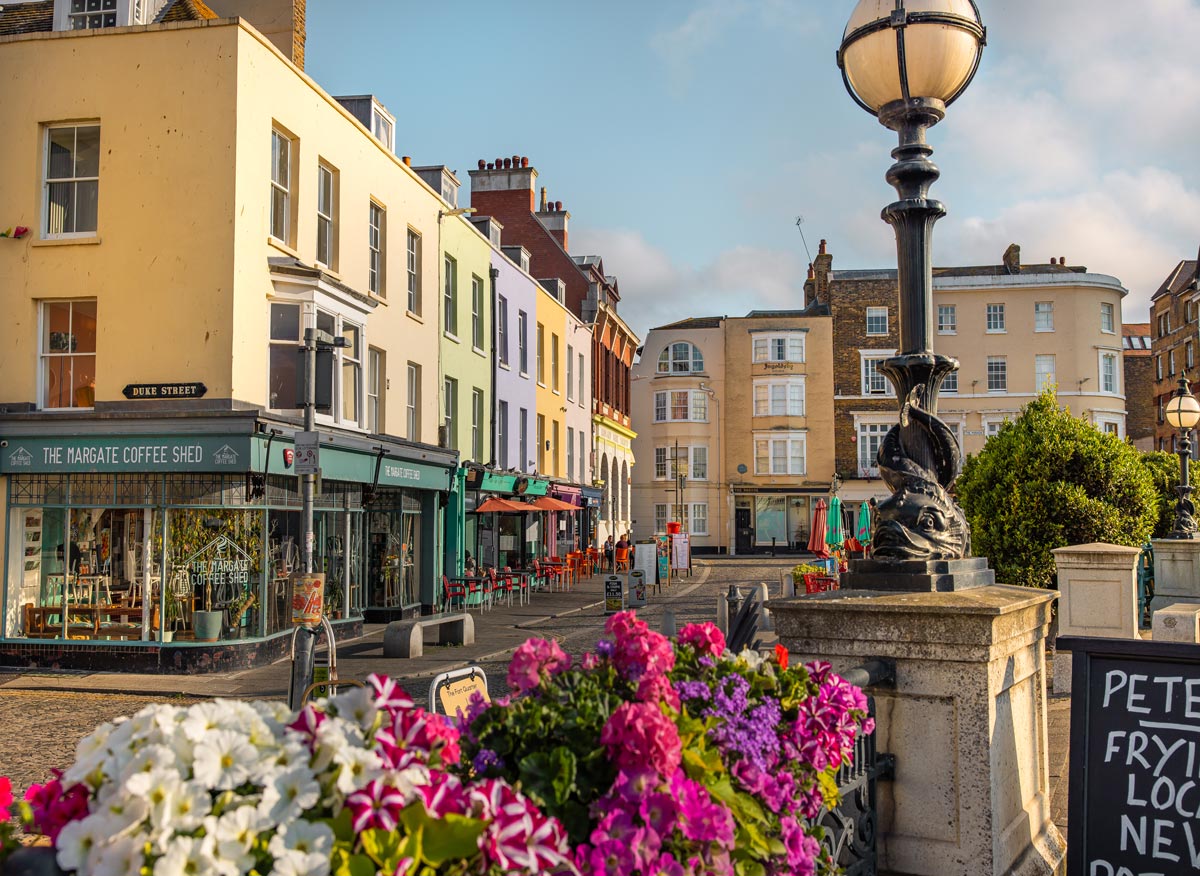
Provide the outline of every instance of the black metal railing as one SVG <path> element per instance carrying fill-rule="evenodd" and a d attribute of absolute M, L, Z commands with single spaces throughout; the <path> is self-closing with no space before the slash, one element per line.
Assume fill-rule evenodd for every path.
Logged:
<path fill-rule="evenodd" d="M 848 876 L 875 876 L 878 868 L 877 839 L 877 782 L 890 779 L 894 776 L 895 760 L 892 754 L 877 752 L 875 734 L 860 734 L 856 740 L 853 760 L 839 768 L 836 778 L 840 800 L 835 809 L 823 809 L 816 822 L 824 829 L 823 845 L 836 865 Z M 840 675 L 860 688 L 894 684 L 896 667 L 888 661 L 870 661 Z M 875 718 L 875 698 L 867 696 L 868 717 Z"/>

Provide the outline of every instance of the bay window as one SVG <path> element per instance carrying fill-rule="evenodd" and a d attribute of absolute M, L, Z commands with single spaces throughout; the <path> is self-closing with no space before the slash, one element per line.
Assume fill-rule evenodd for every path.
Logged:
<path fill-rule="evenodd" d="M 345 315 L 323 309 L 307 302 L 275 300 L 270 306 L 268 385 L 268 408 L 274 410 L 293 410 L 301 405 L 303 357 L 299 349 L 307 328 L 314 328 L 335 338 L 342 337 L 346 346 L 333 348 L 330 354 L 328 379 L 333 390 L 332 403 L 328 414 L 318 410 L 318 414 L 339 425 L 354 427 L 362 426 L 365 384 L 363 375 L 365 350 L 363 326 Z"/>
<path fill-rule="evenodd" d="M 753 385 L 754 405 L 753 416 L 805 416 L 805 380 L 802 376 L 783 379 L 755 380 Z"/>
<path fill-rule="evenodd" d="M 805 334 L 801 332 L 790 332 L 776 335 L 755 335 L 752 346 L 752 357 L 754 363 L 769 362 L 784 362 L 803 363 L 805 359 Z"/>

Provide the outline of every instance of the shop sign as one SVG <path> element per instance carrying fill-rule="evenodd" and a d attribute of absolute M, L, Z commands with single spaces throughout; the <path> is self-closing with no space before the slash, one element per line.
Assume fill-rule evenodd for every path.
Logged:
<path fill-rule="evenodd" d="M 526 496 L 541 496 L 546 495 L 550 485 L 548 481 L 523 476 L 485 472 L 480 485 L 480 490 L 507 493 L 519 493 Z M 525 487 L 522 491 L 517 489 L 519 479 L 525 483 Z"/>
<path fill-rule="evenodd" d="M 207 388 L 205 384 L 198 382 L 186 383 L 129 384 L 124 387 L 123 394 L 129 400 L 153 399 L 175 399 L 200 398 L 207 394 Z"/>
<path fill-rule="evenodd" d="M 219 536 L 186 559 L 185 566 L 189 569 L 191 591 L 204 593 L 205 604 L 222 607 L 233 601 L 249 587 L 252 558 L 238 545 L 225 536 Z"/>
<path fill-rule="evenodd" d="M 100 435 L 84 437 L 60 438 L 10 438 L 7 447 L 0 451 L 0 474 L 32 473 L 167 471 L 233 471 L 246 469 L 249 462 L 249 436 L 225 436 L 151 435 L 127 436 Z"/>
<path fill-rule="evenodd" d="M 765 372 L 793 372 L 795 369 L 795 364 L 788 362 L 766 362 L 760 364 L 761 370 Z"/>

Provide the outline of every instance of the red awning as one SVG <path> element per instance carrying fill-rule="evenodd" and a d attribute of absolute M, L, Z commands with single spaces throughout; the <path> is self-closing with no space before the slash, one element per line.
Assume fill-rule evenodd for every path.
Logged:
<path fill-rule="evenodd" d="M 547 496 L 541 496 L 532 500 L 529 505 L 535 509 L 547 511 L 573 511 L 578 510 L 578 506 Z"/>
<path fill-rule="evenodd" d="M 474 513 L 517 512 L 528 510 L 524 504 L 514 502 L 498 497 L 489 497 L 475 509 Z"/>

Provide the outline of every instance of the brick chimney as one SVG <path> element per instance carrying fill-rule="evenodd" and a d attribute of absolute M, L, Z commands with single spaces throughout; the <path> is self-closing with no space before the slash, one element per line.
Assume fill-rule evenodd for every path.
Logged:
<path fill-rule="evenodd" d="M 241 17 L 245 19 L 298 67 L 304 70 L 306 37 L 306 0 L 207 0 L 207 5 L 220 18 Z"/>
<path fill-rule="evenodd" d="M 536 215 L 539 220 L 559 243 L 565 251 L 569 252 L 568 245 L 568 221 L 571 215 L 564 208 L 561 201 L 553 202 L 546 202 L 545 197 L 544 187 L 541 207 Z"/>
<path fill-rule="evenodd" d="M 826 239 L 821 239 L 819 245 L 819 251 L 812 266 L 814 300 L 818 303 L 829 304 L 829 294 L 832 275 L 832 266 L 833 258 L 831 254 L 827 252 L 827 243 Z"/>
<path fill-rule="evenodd" d="M 535 209 L 535 186 L 538 174 L 535 168 L 530 166 L 527 158 L 519 158 L 515 167 L 511 157 L 490 162 L 479 160 L 477 169 L 469 171 L 471 183 L 471 204 L 480 214 L 493 215 L 503 218 L 517 212 L 532 213 Z"/>
<path fill-rule="evenodd" d="M 1002 258 L 1003 267 L 1006 274 L 1012 275 L 1021 273 L 1020 250 L 1020 246 L 1012 242 L 1005 251 Z"/>

